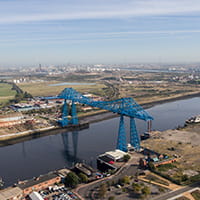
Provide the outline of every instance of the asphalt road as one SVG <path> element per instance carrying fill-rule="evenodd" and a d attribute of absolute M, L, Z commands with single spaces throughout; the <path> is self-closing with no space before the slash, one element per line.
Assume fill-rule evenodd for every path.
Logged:
<path fill-rule="evenodd" d="M 132 176 L 135 175 L 138 170 L 138 167 L 139 166 L 131 164 L 133 165 L 129 165 L 124 167 L 123 168 L 118 174 L 111 177 L 108 177 L 104 179 L 100 180 L 97 182 L 91 184 L 87 184 L 87 186 L 85 187 L 83 187 L 79 189 L 78 190 L 79 195 L 81 195 L 84 199 L 88 200 L 86 199 L 95 199 L 95 197 L 93 198 L 94 191 L 103 183 L 107 182 L 108 181 L 116 181 L 121 178 L 125 176 L 126 175 Z"/>
<path fill-rule="evenodd" d="M 138 165 L 137 165 L 139 157 L 140 157 L 138 153 L 138 156 L 135 156 L 118 171 L 115 175 L 101 179 L 97 181 L 84 185 L 76 189 L 78 190 L 74 191 L 79 194 L 82 198 L 80 199 L 91 200 L 95 200 L 95 192 L 98 187 L 103 183 L 107 182 L 108 181 L 116 181 L 125 176 L 125 175 L 132 176 L 136 174 L 136 172 L 140 172 L 138 170 Z M 171 191 L 162 195 L 158 196 L 151 200 L 166 200 L 179 195 L 183 193 L 191 190 L 197 187 L 200 187 L 200 182 L 198 182 L 185 187 L 175 191 Z"/>
<path fill-rule="evenodd" d="M 152 200 L 166 200 L 181 194 L 185 192 L 189 191 L 195 188 L 196 187 L 200 187 L 200 182 L 199 182 L 192 184 L 181 189 L 174 191 L 169 192 L 161 196 L 155 198 Z"/>
<path fill-rule="evenodd" d="M 134 175 L 138 170 L 137 166 L 135 165 L 128 165 L 123 168 L 118 175 L 111 177 L 111 178 L 109 177 L 105 179 L 99 180 L 99 182 L 92 183 L 91 185 L 86 185 L 88 186 L 79 189 L 78 192 L 85 200 L 92 200 L 96 199 L 94 195 L 94 191 L 103 183 L 107 182 L 108 181 L 116 181 L 126 175 Z M 185 187 L 175 191 L 171 191 L 155 198 L 151 200 L 166 200 L 174 197 L 179 195 L 183 193 L 191 190 L 197 187 L 200 187 L 200 182 L 198 182 Z"/>

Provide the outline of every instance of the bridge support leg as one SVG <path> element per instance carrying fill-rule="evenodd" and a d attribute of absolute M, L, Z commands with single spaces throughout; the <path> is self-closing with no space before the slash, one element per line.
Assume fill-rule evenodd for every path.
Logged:
<path fill-rule="evenodd" d="M 118 136 L 117 145 L 117 149 L 119 149 L 123 151 L 127 152 L 127 146 L 126 137 L 125 126 L 124 121 L 124 117 L 122 114 L 120 117 L 120 122 Z"/>
<path fill-rule="evenodd" d="M 74 125 L 78 124 L 78 119 L 76 109 L 76 103 L 75 105 L 74 101 L 72 101 L 72 109 L 71 113 L 72 117 L 72 121 L 71 119 L 72 124 L 76 124 Z"/>
<path fill-rule="evenodd" d="M 130 117 L 130 142 L 133 147 L 137 150 L 141 149 L 140 148 L 140 137 L 137 132 L 135 121 L 136 120 L 132 117 Z"/>
<path fill-rule="evenodd" d="M 62 127 L 67 126 L 69 122 L 68 119 L 68 108 L 67 103 L 65 98 L 62 111 L 62 120 L 60 122 Z"/>

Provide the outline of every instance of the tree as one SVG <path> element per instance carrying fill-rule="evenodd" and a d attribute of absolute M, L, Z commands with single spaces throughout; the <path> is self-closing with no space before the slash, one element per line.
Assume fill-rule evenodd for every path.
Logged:
<path fill-rule="evenodd" d="M 100 198 L 104 197 L 107 191 L 107 185 L 104 183 L 100 185 L 99 190 L 99 196 Z"/>
<path fill-rule="evenodd" d="M 114 200 L 116 198 L 113 196 L 111 196 L 107 199 L 110 200 Z"/>
<path fill-rule="evenodd" d="M 25 91 L 23 95 L 23 98 L 33 98 L 33 96 L 29 93 Z"/>
<path fill-rule="evenodd" d="M 73 188 L 77 186 L 79 182 L 79 177 L 73 172 L 69 172 L 66 177 L 65 180 L 65 184 L 68 186 Z"/>
<path fill-rule="evenodd" d="M 144 186 L 141 190 L 142 193 L 145 197 L 149 195 L 150 193 L 151 195 L 151 192 L 150 187 L 146 186 Z"/>
<path fill-rule="evenodd" d="M 111 186 L 111 182 L 109 181 L 106 182 L 106 183 L 109 188 Z"/>
<path fill-rule="evenodd" d="M 181 177 L 181 181 L 187 181 L 189 179 L 187 175 L 186 174 Z"/>
<path fill-rule="evenodd" d="M 113 180 L 111 182 L 112 187 L 113 186 L 117 183 Z"/>
<path fill-rule="evenodd" d="M 129 184 L 130 182 L 130 177 L 126 175 L 127 176 L 124 176 L 121 180 L 121 182 L 125 184 Z"/>
<path fill-rule="evenodd" d="M 158 188 L 159 192 L 165 192 L 165 189 L 162 187 L 160 187 Z"/>
<path fill-rule="evenodd" d="M 141 186 L 139 184 L 135 183 L 132 184 L 134 194 L 135 193 L 139 193 L 141 189 Z"/>
<path fill-rule="evenodd" d="M 130 158 L 131 158 L 129 154 L 126 154 L 126 156 L 125 154 L 123 158 L 124 162 L 128 162 Z"/>
<path fill-rule="evenodd" d="M 23 93 L 17 93 L 15 96 L 14 102 L 15 101 L 17 103 L 21 101 L 23 98 Z"/>
<path fill-rule="evenodd" d="M 151 171 L 154 171 L 155 169 L 155 167 L 153 163 L 154 162 L 150 162 L 149 161 L 148 166 Z"/>
<path fill-rule="evenodd" d="M 88 178 L 85 174 L 81 173 L 80 172 L 79 177 L 81 182 L 86 183 L 88 182 Z"/>

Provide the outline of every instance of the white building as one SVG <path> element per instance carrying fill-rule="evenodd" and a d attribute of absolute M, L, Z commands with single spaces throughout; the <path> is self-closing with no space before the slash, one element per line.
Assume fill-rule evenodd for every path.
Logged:
<path fill-rule="evenodd" d="M 37 192 L 33 191 L 35 192 L 32 192 L 29 196 L 31 200 L 44 200 L 41 195 Z"/>
<path fill-rule="evenodd" d="M 118 161 L 123 159 L 124 155 L 128 154 L 127 153 L 118 149 L 114 150 L 116 151 L 111 151 L 105 152 L 105 155 L 110 158 L 114 161 Z"/>

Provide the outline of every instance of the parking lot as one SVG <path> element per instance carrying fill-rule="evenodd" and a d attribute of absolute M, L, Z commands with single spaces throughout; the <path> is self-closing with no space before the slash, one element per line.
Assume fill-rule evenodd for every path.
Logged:
<path fill-rule="evenodd" d="M 64 185 L 60 186 L 54 185 L 56 186 L 49 187 L 45 190 L 43 190 L 39 191 L 39 193 L 44 199 L 45 200 L 72 200 L 77 199 L 79 198 L 75 196 L 71 191 L 67 189 Z"/>

